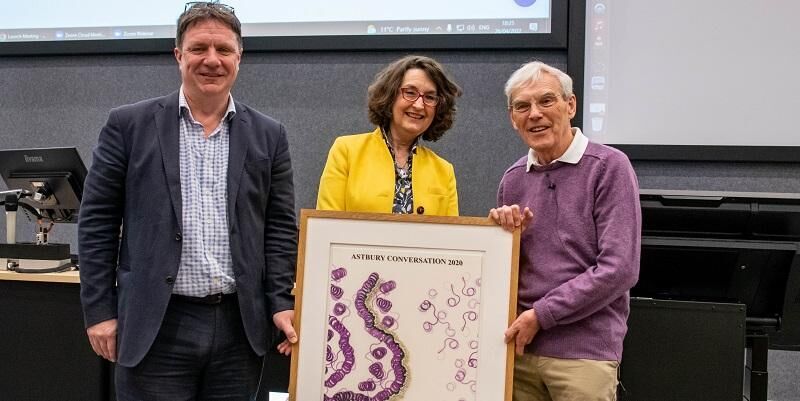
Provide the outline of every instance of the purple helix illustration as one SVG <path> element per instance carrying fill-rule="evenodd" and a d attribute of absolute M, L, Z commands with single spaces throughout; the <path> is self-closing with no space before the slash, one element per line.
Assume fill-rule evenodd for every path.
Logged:
<path fill-rule="evenodd" d="M 433 287 L 428 290 L 428 297 L 419 304 L 418 310 L 427 317 L 422 324 L 423 331 L 429 335 L 441 337 L 441 346 L 438 352 L 439 359 L 452 361 L 452 380 L 445 384 L 448 391 L 452 392 L 461 386 L 468 386 L 474 400 L 476 388 L 476 381 L 478 362 L 477 358 L 479 345 L 478 336 L 478 322 L 480 278 L 469 281 L 468 277 L 462 276 L 460 282 L 445 284 L 442 292 Z M 464 397 L 457 400 L 465 401 Z"/>
<path fill-rule="evenodd" d="M 408 378 L 408 370 L 405 351 L 394 333 L 399 323 L 396 316 L 391 313 L 392 303 L 389 297 L 396 284 L 394 280 L 382 281 L 378 273 L 372 272 L 362 284 L 351 301 L 346 297 L 340 283 L 347 275 L 347 270 L 343 267 L 336 267 L 331 271 L 330 300 L 331 310 L 329 311 L 324 383 L 325 390 L 324 401 L 387 401 L 400 398 L 396 397 L 404 391 Z M 352 330 L 363 330 L 376 341 L 366 350 L 355 350 L 351 344 L 351 334 Z M 357 383 L 357 387 L 349 388 L 344 384 L 346 377 L 349 383 Z"/>

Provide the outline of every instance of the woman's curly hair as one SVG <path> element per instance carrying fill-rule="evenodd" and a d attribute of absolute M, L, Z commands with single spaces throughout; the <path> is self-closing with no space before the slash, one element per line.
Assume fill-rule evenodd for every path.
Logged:
<path fill-rule="evenodd" d="M 438 141 L 453 124 L 456 112 L 455 99 L 463 94 L 460 87 L 451 79 L 438 62 L 428 57 L 416 55 L 409 55 L 393 62 L 376 75 L 375 79 L 368 89 L 368 102 L 369 118 L 372 123 L 384 129 L 388 128 L 392 119 L 392 108 L 397 98 L 406 71 L 413 69 L 419 69 L 425 72 L 435 85 L 437 93 L 440 99 L 437 105 L 432 123 L 422 135 L 422 139 L 429 141 Z"/>

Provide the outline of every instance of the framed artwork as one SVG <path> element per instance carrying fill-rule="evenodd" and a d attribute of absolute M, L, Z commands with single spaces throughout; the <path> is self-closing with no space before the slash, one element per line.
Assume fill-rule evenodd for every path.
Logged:
<path fill-rule="evenodd" d="M 513 347 L 504 343 L 504 331 L 516 317 L 516 303 L 519 232 L 507 232 L 486 218 L 374 214 L 308 210 L 301 210 L 301 221 L 296 294 L 296 327 L 299 333 L 299 344 L 293 349 L 290 382 L 290 401 L 421 401 L 511 401 L 513 365 Z"/>

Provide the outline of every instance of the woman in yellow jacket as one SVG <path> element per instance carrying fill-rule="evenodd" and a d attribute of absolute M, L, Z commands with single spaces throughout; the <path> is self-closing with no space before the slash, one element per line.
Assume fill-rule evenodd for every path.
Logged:
<path fill-rule="evenodd" d="M 369 119 L 377 127 L 373 132 L 338 137 L 331 148 L 320 181 L 317 203 L 317 209 L 383 213 L 443 215 L 458 215 L 458 200 L 454 170 L 451 164 L 420 143 L 420 139 L 436 142 L 452 125 L 456 109 L 455 100 L 461 93 L 461 89 L 449 78 L 440 64 L 431 58 L 420 56 L 407 56 L 392 63 L 378 74 L 368 90 Z"/>

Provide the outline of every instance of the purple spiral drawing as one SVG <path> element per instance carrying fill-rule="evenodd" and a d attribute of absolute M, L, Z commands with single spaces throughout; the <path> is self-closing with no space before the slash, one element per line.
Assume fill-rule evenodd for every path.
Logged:
<path fill-rule="evenodd" d="M 333 312 L 336 316 L 340 316 L 345 313 L 347 309 L 345 305 L 340 302 L 338 302 L 334 305 Z"/>
<path fill-rule="evenodd" d="M 395 318 L 386 314 L 392 307 L 391 301 L 383 297 L 373 297 L 376 293 L 387 294 L 396 288 L 396 283 L 392 280 L 379 283 L 380 276 L 373 272 L 363 283 L 361 287 L 356 293 L 353 303 L 354 309 L 363 322 L 363 329 L 372 337 L 378 340 L 381 345 L 371 350 L 370 354 L 376 361 L 367 366 L 367 372 L 373 377 L 366 377 L 357 383 L 358 392 L 348 389 L 340 389 L 332 395 L 324 395 L 324 401 L 386 401 L 402 391 L 407 381 L 407 368 L 405 364 L 405 352 L 392 333 L 386 331 L 380 327 L 388 329 L 396 325 Z M 344 362 L 335 368 L 325 381 L 325 387 L 331 389 L 352 372 L 355 362 L 355 355 L 349 343 L 349 332 L 343 323 L 334 316 L 329 316 L 329 324 L 334 332 L 339 335 L 339 346 L 344 357 Z M 346 277 L 346 270 L 340 268 L 331 273 L 333 279 Z M 339 315 L 347 309 L 342 303 L 336 303 L 333 308 L 333 313 Z M 377 316 L 368 304 L 368 300 L 373 300 L 372 306 L 384 316 Z M 388 354 L 392 355 L 385 363 L 380 361 Z M 329 358 L 336 362 L 336 358 L 326 354 L 326 360 Z M 331 297 L 338 300 L 335 296 L 332 290 Z M 327 364 L 332 367 L 332 363 Z"/>
<path fill-rule="evenodd" d="M 390 328 L 395 325 L 395 321 L 393 317 L 386 315 L 388 316 L 384 316 L 381 320 L 381 324 L 386 328 Z"/>
<path fill-rule="evenodd" d="M 378 307 L 382 313 L 386 313 L 390 311 L 392 307 L 392 302 L 384 298 L 378 297 L 376 301 L 376 303 Z"/>
<path fill-rule="evenodd" d="M 381 284 L 379 287 L 382 294 L 386 294 L 390 292 L 396 288 L 396 283 L 394 280 L 390 280 Z"/>
<path fill-rule="evenodd" d="M 343 291 L 341 287 L 331 284 L 330 289 L 330 293 L 333 298 L 337 300 L 341 298 L 343 294 Z"/>
<path fill-rule="evenodd" d="M 334 386 L 343 379 L 348 374 L 352 371 L 355 363 L 355 356 L 354 351 L 349 342 L 350 334 L 346 327 L 334 316 L 329 316 L 329 325 L 339 336 L 339 340 L 338 344 L 341 351 L 344 356 L 344 360 L 338 368 L 334 368 L 333 373 L 324 381 L 325 386 L 329 388 Z M 326 354 L 326 361 L 331 369 L 337 361 L 335 357 L 331 356 L 330 362 Z M 330 355 L 333 355 L 332 350 Z"/>
<path fill-rule="evenodd" d="M 374 381 L 370 379 L 371 380 L 366 380 L 359 383 L 358 386 L 359 390 L 364 391 L 371 391 L 375 390 L 376 386 Z"/>
<path fill-rule="evenodd" d="M 470 281 L 465 275 L 451 283 L 443 283 L 439 290 L 431 287 L 427 292 L 428 298 L 420 301 L 417 309 L 427 317 L 421 323 L 423 332 L 429 335 L 441 336 L 441 341 L 437 351 L 438 359 L 444 361 L 456 357 L 452 372 L 451 381 L 442 384 L 448 391 L 453 392 L 460 387 L 465 387 L 474 393 L 476 389 L 476 383 L 474 378 L 477 374 L 478 360 L 478 342 L 477 338 L 478 330 L 476 326 L 479 316 L 480 297 L 478 293 L 480 286 L 480 277 Z M 444 297 L 438 301 L 435 297 L 440 291 L 444 290 Z"/>
<path fill-rule="evenodd" d="M 461 297 L 456 293 L 454 288 L 452 284 L 450 285 L 451 293 L 455 296 L 453 297 L 448 298 L 447 302 L 448 306 L 453 307 L 457 306 L 460 302 L 461 301 Z"/>
<path fill-rule="evenodd" d="M 339 281 L 347 275 L 347 271 L 342 266 L 331 271 L 331 277 L 334 281 L 338 282 Z"/>
<path fill-rule="evenodd" d="M 463 282 L 461 293 L 466 296 L 473 297 L 476 293 L 476 289 L 472 287 L 468 287 L 466 282 L 466 278 L 462 276 L 462 284 Z"/>
<path fill-rule="evenodd" d="M 371 355 L 376 359 L 379 360 L 383 358 L 386 354 L 388 350 L 384 347 L 377 347 L 371 351 Z"/>

